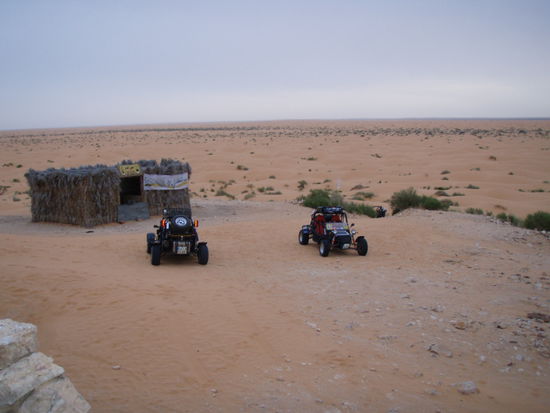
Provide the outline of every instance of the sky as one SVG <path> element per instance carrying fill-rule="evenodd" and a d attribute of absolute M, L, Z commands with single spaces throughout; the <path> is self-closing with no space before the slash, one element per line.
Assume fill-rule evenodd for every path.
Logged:
<path fill-rule="evenodd" d="M 297 119 L 467 118 L 550 117 L 550 1 L 542 0 L 338 0 L 218 1 L 62 0 L 0 0 L 0 129 L 13 129 L 192 122 Z"/>

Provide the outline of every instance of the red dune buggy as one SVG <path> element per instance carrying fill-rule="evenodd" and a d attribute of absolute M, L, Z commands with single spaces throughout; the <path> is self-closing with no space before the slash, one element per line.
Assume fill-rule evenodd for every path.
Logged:
<path fill-rule="evenodd" d="M 303 225 L 299 233 L 299 243 L 302 245 L 307 245 L 310 238 L 319 244 L 319 254 L 324 257 L 328 256 L 331 249 L 337 249 L 341 250 L 354 249 L 362 256 L 366 255 L 368 251 L 368 244 L 366 238 L 362 236 L 355 237 L 356 231 L 352 229 L 354 224 L 349 225 L 347 215 L 342 207 L 317 207 L 311 215 L 311 220 L 309 225 Z"/>

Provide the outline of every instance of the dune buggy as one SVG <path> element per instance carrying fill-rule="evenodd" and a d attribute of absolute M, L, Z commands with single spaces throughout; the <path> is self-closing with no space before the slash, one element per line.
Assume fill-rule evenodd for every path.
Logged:
<path fill-rule="evenodd" d="M 317 207 L 311 215 L 311 220 L 309 225 L 303 225 L 299 233 L 299 243 L 302 245 L 307 245 L 310 238 L 319 244 L 319 254 L 324 257 L 328 256 L 331 249 L 347 250 L 348 249 L 356 249 L 359 255 L 364 256 L 368 253 L 368 244 L 366 238 L 362 236 L 355 237 L 356 231 L 352 229 L 354 224 L 349 225 L 347 215 L 342 207 Z"/>
<path fill-rule="evenodd" d="M 198 221 L 192 221 L 190 210 L 177 208 L 165 209 L 160 224 L 154 226 L 157 230 L 156 234 L 152 233 L 147 233 L 146 237 L 147 245 L 147 251 L 151 256 L 151 265 L 159 265 L 161 256 L 166 254 L 187 255 L 193 255 L 197 256 L 199 264 L 204 265 L 208 263 L 209 254 L 206 242 L 199 242 L 199 238 L 196 229 L 198 226 Z"/>

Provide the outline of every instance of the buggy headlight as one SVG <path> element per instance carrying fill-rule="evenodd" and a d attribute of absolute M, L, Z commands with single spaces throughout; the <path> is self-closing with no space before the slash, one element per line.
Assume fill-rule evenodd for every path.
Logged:
<path fill-rule="evenodd" d="M 354 235 L 358 232 L 356 230 L 352 230 L 351 233 L 353 235 Z"/>

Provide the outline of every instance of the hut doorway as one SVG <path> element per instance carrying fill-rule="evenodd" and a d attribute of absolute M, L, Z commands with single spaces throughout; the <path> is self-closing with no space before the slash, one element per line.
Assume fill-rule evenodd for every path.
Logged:
<path fill-rule="evenodd" d="M 148 206 L 145 200 L 143 185 L 143 174 L 138 164 L 119 165 L 120 177 L 120 203 L 118 207 L 118 221 L 121 222 L 149 218 L 149 213 Z"/>
<path fill-rule="evenodd" d="M 129 205 L 140 202 L 143 202 L 143 176 L 121 177 L 120 184 L 120 205 Z"/>

